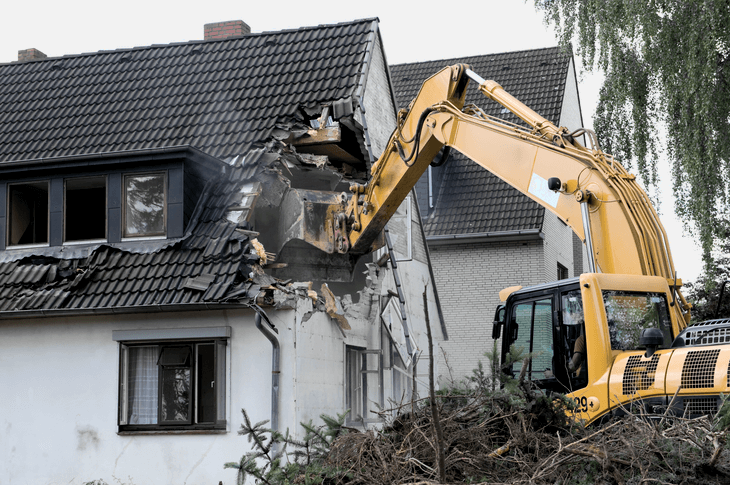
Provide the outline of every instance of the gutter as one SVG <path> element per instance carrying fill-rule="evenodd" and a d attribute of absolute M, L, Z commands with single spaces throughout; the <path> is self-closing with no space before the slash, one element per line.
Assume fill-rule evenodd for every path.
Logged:
<path fill-rule="evenodd" d="M 191 311 L 214 310 L 244 309 L 253 309 L 254 305 L 247 303 L 189 303 L 187 304 L 153 305 L 122 307 L 90 308 L 72 308 L 29 310 L 12 310 L 0 311 L 0 320 L 15 319 L 22 319 L 44 317 L 59 317 L 122 314 L 147 313 L 157 313 Z"/>
<path fill-rule="evenodd" d="M 279 342 L 275 334 L 278 332 L 262 309 L 256 305 L 251 306 L 256 311 L 255 320 L 255 324 L 261 333 L 272 343 L 272 372 L 271 403 L 271 417 L 270 422 L 272 431 L 279 431 L 279 388 L 280 366 L 280 347 Z M 262 325 L 262 319 L 266 320 L 267 325 Z"/>
<path fill-rule="evenodd" d="M 211 161 L 216 162 L 223 167 L 228 167 L 225 162 L 202 151 L 190 145 L 176 145 L 169 146 L 116 151 L 86 153 L 57 156 L 42 158 L 0 161 L 0 172 L 24 171 L 37 167 L 45 169 L 71 166 L 72 167 L 96 165 L 103 161 L 106 164 L 110 164 L 157 161 L 186 158 L 199 163 Z"/>
<path fill-rule="evenodd" d="M 526 229 L 528 230 L 508 231 L 498 231 L 482 233 L 459 234 L 443 235 L 432 235 L 426 237 L 426 242 L 431 246 L 443 245 L 460 243 L 493 242 L 528 241 L 543 240 L 545 236 L 540 229 Z"/>

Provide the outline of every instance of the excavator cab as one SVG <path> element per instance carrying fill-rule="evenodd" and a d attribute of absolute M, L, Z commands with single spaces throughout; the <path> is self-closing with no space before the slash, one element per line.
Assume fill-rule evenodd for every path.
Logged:
<path fill-rule="evenodd" d="M 586 273 L 579 277 L 512 291 L 503 306 L 502 362 L 511 362 L 508 353 L 519 355 L 523 358 L 504 371 L 516 378 L 524 370 L 524 376 L 547 393 L 562 393 L 575 400 L 578 417 L 590 422 L 609 412 L 621 412 L 627 403 L 637 399 L 665 406 L 668 394 L 660 377 L 668 372 L 668 363 L 674 347 L 673 341 L 680 331 L 681 323 L 669 309 L 675 302 L 666 280 L 661 277 Z"/>
<path fill-rule="evenodd" d="M 547 392 L 568 393 L 586 386 L 588 363 L 586 357 L 585 323 L 582 308 L 582 302 L 578 277 L 552 283 L 526 288 L 513 292 L 507 300 L 506 304 L 498 308 L 497 315 L 504 314 L 504 320 L 498 325 L 495 321 L 495 333 L 504 326 L 504 335 L 502 343 L 502 362 L 506 362 L 509 351 L 523 358 L 503 370 L 514 377 L 519 376 L 525 366 L 524 377 L 532 381 L 539 387 Z"/>

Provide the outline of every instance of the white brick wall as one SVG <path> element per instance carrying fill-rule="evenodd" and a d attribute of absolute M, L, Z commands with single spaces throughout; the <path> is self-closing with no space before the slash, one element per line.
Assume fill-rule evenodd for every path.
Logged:
<path fill-rule="evenodd" d="M 544 282 L 544 256 L 541 241 L 519 242 L 461 244 L 431 246 L 431 259 L 449 336 L 449 340 L 441 343 L 442 351 L 439 357 L 439 378 L 442 383 L 448 383 L 452 378 L 457 381 L 471 375 L 472 369 L 476 368 L 478 360 L 487 361 L 483 354 L 492 348 L 491 332 L 494 312 L 499 302 L 499 291 L 507 287 L 517 285 L 527 286 Z"/>
<path fill-rule="evenodd" d="M 544 242 L 545 262 L 543 283 L 557 280 L 557 264 L 559 263 L 568 269 L 568 276 L 574 275 L 573 264 L 573 232 L 571 228 L 558 219 L 555 215 L 548 211 L 545 211 L 543 226 L 543 232 L 545 236 Z"/>

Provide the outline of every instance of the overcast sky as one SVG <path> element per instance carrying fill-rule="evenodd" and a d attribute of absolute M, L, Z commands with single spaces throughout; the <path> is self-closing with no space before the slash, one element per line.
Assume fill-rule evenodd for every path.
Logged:
<path fill-rule="evenodd" d="M 546 47 L 557 45 L 555 36 L 532 6 L 532 0 L 432 1 L 366 0 L 362 2 L 285 0 L 265 1 L 202 0 L 198 1 L 122 0 L 111 2 L 100 0 L 38 0 L 30 2 L 12 2 L 5 0 L 0 2 L 0 63 L 16 61 L 18 49 L 36 48 L 50 57 L 122 48 L 202 39 L 204 23 L 242 19 L 256 32 L 270 31 L 341 22 L 364 18 L 378 17 L 387 59 L 392 64 L 432 60 Z M 688 238 L 682 238 L 681 224 L 673 217 L 671 197 L 664 195 L 661 209 L 662 220 L 668 232 L 679 277 L 687 281 L 695 279 L 701 266 L 698 249 Z M 579 75 L 579 87 L 584 123 L 590 129 L 600 81 L 600 76 L 583 76 Z M 670 170 L 666 168 L 664 178 L 668 180 Z"/>

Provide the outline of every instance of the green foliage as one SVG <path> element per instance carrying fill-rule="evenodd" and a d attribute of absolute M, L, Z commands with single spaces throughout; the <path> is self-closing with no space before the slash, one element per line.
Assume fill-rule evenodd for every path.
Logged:
<path fill-rule="evenodd" d="M 534 0 L 536 8 L 544 13 L 546 21 L 555 27 L 562 44 L 577 43 L 579 57 L 587 70 L 598 69 L 606 73 L 594 124 L 605 150 L 630 167 L 634 164 L 646 186 L 656 187 L 658 176 L 657 163 L 659 150 L 656 141 L 659 126 L 667 128 L 667 145 L 676 200 L 676 211 L 691 232 L 696 227 L 702 246 L 706 267 L 711 267 L 713 245 L 728 235 L 730 178 L 730 6 L 726 0 L 655 0 L 641 1 L 619 0 Z"/>
<path fill-rule="evenodd" d="M 564 429 L 572 427 L 574 423 L 566 416 L 565 411 L 574 409 L 575 405 L 574 401 L 559 394 L 548 395 L 533 386 L 530 381 L 513 377 L 507 371 L 517 364 L 521 364 L 532 358 L 532 354 L 526 353 L 523 348 L 512 346 L 501 364 L 499 348 L 495 340 L 492 349 L 484 354 L 488 358 L 490 372 L 486 374 L 484 365 L 480 360 L 467 381 L 468 389 L 464 390 L 453 388 L 442 390 L 441 394 L 452 395 L 461 393 L 466 396 L 475 394 L 486 397 L 497 404 L 499 412 L 519 412 L 529 416 L 537 429 L 547 428 Z"/>
<path fill-rule="evenodd" d="M 316 426 L 311 423 L 301 423 L 306 435 L 300 441 L 290 436 L 288 430 L 283 434 L 266 427 L 267 421 L 262 421 L 252 424 L 247 412 L 242 409 L 244 421 L 238 433 L 246 437 L 249 443 L 253 443 L 252 451 L 245 453 L 238 462 L 229 462 L 224 464 L 224 468 L 238 469 L 237 484 L 243 485 L 249 476 L 253 477 L 256 484 L 282 485 L 294 483 L 308 485 L 327 483 L 328 480 L 343 476 L 342 472 L 334 467 L 327 466 L 324 460 L 334 440 L 344 432 L 344 423 L 348 412 L 339 415 L 335 418 L 324 414 L 320 416 L 325 425 Z M 287 453 L 287 446 L 294 449 Z"/>
<path fill-rule="evenodd" d="M 713 421 L 715 429 L 719 431 L 724 431 L 730 428 L 730 395 L 722 395 L 721 393 L 722 404 Z"/>
<path fill-rule="evenodd" d="M 722 283 L 730 278 L 730 243 L 726 243 L 720 246 L 721 255 L 715 259 L 716 264 L 702 273 L 695 281 L 686 285 L 687 289 L 686 297 L 693 304 L 692 317 L 693 323 L 715 318 L 715 313 L 720 318 L 730 318 L 730 282 L 726 285 L 719 312 L 717 311 Z"/>

